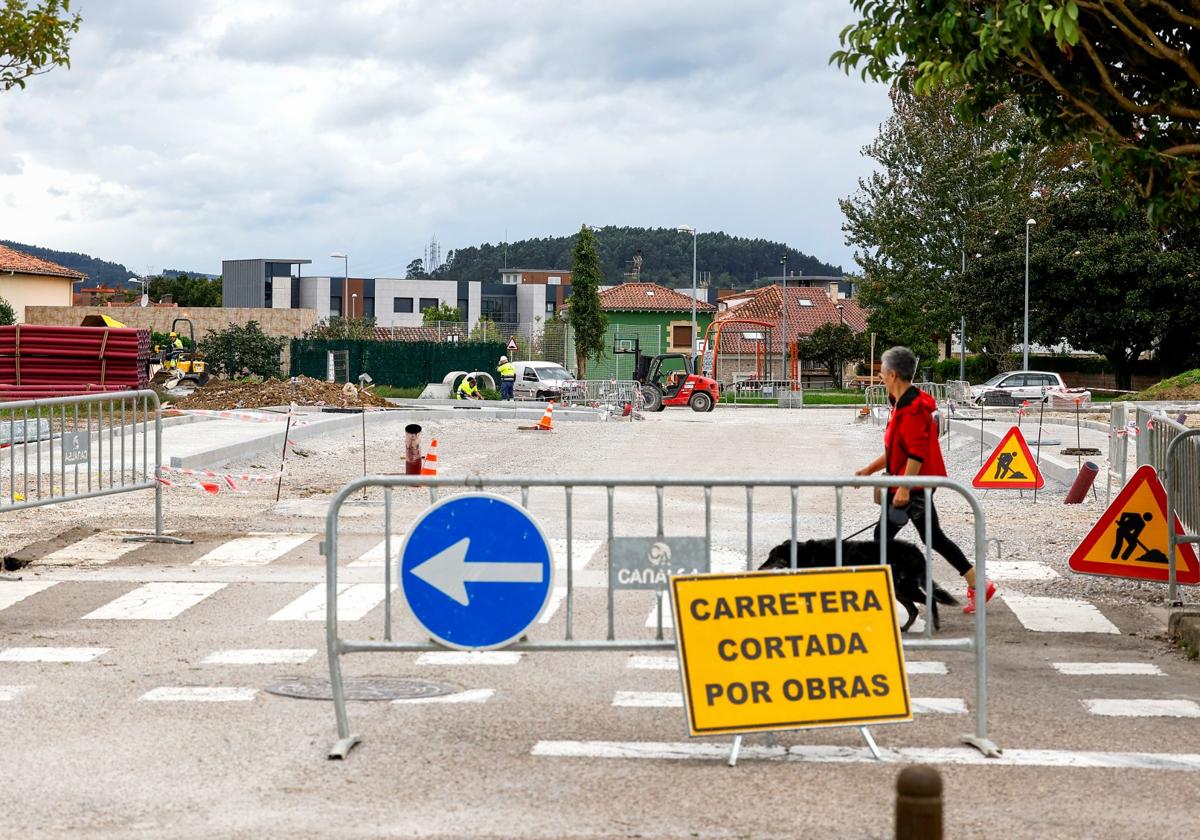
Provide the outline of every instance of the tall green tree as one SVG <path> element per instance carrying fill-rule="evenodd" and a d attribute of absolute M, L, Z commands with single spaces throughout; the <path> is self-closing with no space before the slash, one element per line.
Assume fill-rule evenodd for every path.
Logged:
<path fill-rule="evenodd" d="M 588 358 L 597 358 L 605 349 L 604 337 L 608 324 L 608 318 L 601 306 L 599 291 L 603 278 L 596 238 L 590 227 L 584 224 L 577 235 L 573 253 L 573 273 L 568 322 L 574 334 L 578 378 L 585 379 Z"/>
<path fill-rule="evenodd" d="M 935 358 L 938 342 L 947 342 L 958 328 L 966 300 L 989 290 L 961 291 L 957 281 L 963 270 L 963 258 L 999 226 L 998 220 L 1024 211 L 1034 190 L 1044 189 L 1061 167 L 1058 149 L 1035 147 L 1016 157 L 1007 153 L 1011 146 L 1027 137 L 1031 123 L 1011 104 L 1002 104 L 977 121 L 966 121 L 956 113 L 961 92 L 940 87 L 923 96 L 915 95 L 909 86 L 897 84 L 892 91 L 893 112 L 874 141 L 862 151 L 877 164 L 874 174 L 858 182 L 858 192 L 841 202 L 847 244 L 855 248 L 855 258 L 861 267 L 860 301 L 872 310 L 871 327 L 886 343 L 906 344 L 923 358 Z"/>
<path fill-rule="evenodd" d="M 28 78 L 46 73 L 57 66 L 70 66 L 69 51 L 72 36 L 78 31 L 81 17 L 70 12 L 70 0 L 42 0 L 31 7 L 28 0 L 3 0 L 0 10 L 0 86 L 6 91 L 16 87 L 24 88 Z"/>
<path fill-rule="evenodd" d="M 6 326 L 16 324 L 16 315 L 10 303 L 5 299 L 0 296 L 0 326 Z"/>
<path fill-rule="evenodd" d="M 1118 388 L 1130 389 L 1133 364 L 1147 351 L 1163 355 L 1164 341 L 1181 326 L 1177 314 L 1200 296 L 1200 244 L 1192 237 L 1166 232 L 1139 213 L 1127 212 L 1131 188 L 1104 184 L 1098 176 L 1083 173 L 1076 183 L 1047 195 L 1031 231 L 1030 340 L 1050 346 L 1065 342 L 1075 349 L 1092 351 L 1105 357 L 1115 373 Z M 990 294 L 977 296 L 976 320 L 1010 324 L 1014 331 L 1020 328 L 1023 313 L 1025 241 L 1022 234 L 1007 233 L 984 245 L 980 258 L 972 261 L 963 282 L 964 292 L 989 287 Z M 1185 330 L 1193 347 L 1196 320 Z"/>
<path fill-rule="evenodd" d="M 160 301 L 169 296 L 171 300 L 181 307 L 197 308 L 202 307 L 220 307 L 222 303 L 222 282 L 201 277 L 192 277 L 185 273 L 169 278 L 159 276 L 151 277 L 146 287 L 151 300 Z"/>
<path fill-rule="evenodd" d="M 799 347 L 799 354 L 802 359 L 822 362 L 831 374 L 837 388 L 843 388 L 843 375 L 846 364 L 861 361 L 867 353 L 867 345 L 863 334 L 857 334 L 846 324 L 825 323 L 816 328 L 811 335 L 801 341 Z"/>
<path fill-rule="evenodd" d="M 910 77 L 919 94 L 949 85 L 963 88 L 962 112 L 979 117 L 1014 96 L 1020 108 L 1033 119 L 1040 134 L 1052 140 L 1077 139 L 1088 141 L 1103 178 L 1134 183 L 1154 216 L 1193 226 L 1200 206 L 1200 3 L 1155 0 L 1012 0 L 931 3 L 920 0 L 852 0 L 859 20 L 841 32 L 842 47 L 831 59 L 840 66 L 877 80 L 904 81 Z"/>

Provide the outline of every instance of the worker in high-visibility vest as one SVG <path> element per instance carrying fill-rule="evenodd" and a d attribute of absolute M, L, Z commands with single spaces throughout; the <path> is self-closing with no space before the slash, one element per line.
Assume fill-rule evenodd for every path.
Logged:
<path fill-rule="evenodd" d="M 474 377 L 465 377 L 458 387 L 456 394 L 456 399 L 463 400 L 481 400 L 483 397 L 476 385 L 476 381 Z"/>
<path fill-rule="evenodd" d="M 500 377 L 500 392 L 501 400 L 512 400 L 514 396 L 514 388 L 516 377 L 516 367 L 509 361 L 507 356 L 501 356 L 499 360 L 498 372 Z"/>
<path fill-rule="evenodd" d="M 167 354 L 168 357 L 166 366 L 170 368 L 176 368 L 178 365 L 177 356 L 179 351 L 183 350 L 184 346 L 181 337 L 175 332 L 171 332 L 169 335 L 170 348 Z"/>

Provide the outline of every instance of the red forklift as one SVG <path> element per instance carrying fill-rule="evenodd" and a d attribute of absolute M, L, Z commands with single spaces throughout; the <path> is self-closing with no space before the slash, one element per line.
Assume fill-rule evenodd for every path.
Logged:
<path fill-rule="evenodd" d="M 634 377 L 640 386 L 645 410 L 651 412 L 661 411 L 666 407 L 689 407 L 696 412 L 708 412 L 714 409 L 720 394 L 719 385 L 715 379 L 697 374 L 694 369 L 695 361 L 680 353 L 661 354 L 645 357 L 640 351 L 640 341 L 637 337 L 630 339 L 619 339 L 613 349 L 614 354 L 630 354 L 634 356 Z"/>

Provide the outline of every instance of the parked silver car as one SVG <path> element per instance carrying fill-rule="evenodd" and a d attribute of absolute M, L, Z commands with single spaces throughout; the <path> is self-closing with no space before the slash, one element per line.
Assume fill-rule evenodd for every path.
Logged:
<path fill-rule="evenodd" d="M 1046 401 L 1048 393 L 1055 391 L 1066 391 L 1066 386 L 1059 373 L 1036 371 L 1015 371 L 996 375 L 981 385 L 971 386 L 971 397 L 976 404 L 983 402 L 985 394 L 1000 392 L 1008 394 L 1017 404 L 1027 400 L 1031 402 Z"/>
<path fill-rule="evenodd" d="M 516 369 L 516 380 L 514 384 L 514 398 L 518 400 L 534 400 L 561 399 L 564 384 L 572 379 L 570 373 L 559 364 L 546 361 L 522 361 L 513 363 Z"/>

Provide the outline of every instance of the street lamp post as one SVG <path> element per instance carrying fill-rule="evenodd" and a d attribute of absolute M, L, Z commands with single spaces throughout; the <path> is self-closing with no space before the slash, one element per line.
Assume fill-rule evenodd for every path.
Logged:
<path fill-rule="evenodd" d="M 780 264 L 782 268 L 782 294 L 781 321 L 783 350 L 782 351 L 782 378 L 785 383 L 789 383 L 788 356 L 787 304 L 787 272 L 786 267 L 788 259 L 786 254 L 780 258 Z"/>
<path fill-rule="evenodd" d="M 348 270 L 348 255 L 341 252 L 335 252 L 330 255 L 331 258 L 342 259 L 344 263 L 343 291 L 342 299 L 345 300 L 345 296 L 348 289 L 348 281 L 349 277 Z"/>
<path fill-rule="evenodd" d="M 1026 221 L 1025 230 L 1025 271 L 1024 296 L 1023 354 L 1022 370 L 1029 370 L 1029 272 L 1030 250 L 1030 231 L 1032 226 L 1036 224 L 1036 220 L 1031 218 Z"/>
<path fill-rule="evenodd" d="M 697 243 L 698 230 L 688 225 L 681 225 L 677 227 L 677 231 L 683 233 L 690 233 L 693 237 L 692 295 L 691 312 L 691 349 L 689 353 L 689 357 L 695 352 L 697 329 Z"/>

